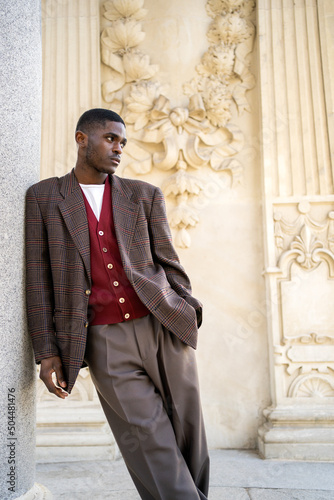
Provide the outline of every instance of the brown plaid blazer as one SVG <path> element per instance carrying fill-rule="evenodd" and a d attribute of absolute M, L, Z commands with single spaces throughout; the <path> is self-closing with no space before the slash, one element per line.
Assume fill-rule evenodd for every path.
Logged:
<path fill-rule="evenodd" d="M 91 284 L 89 231 L 83 196 L 73 171 L 63 177 L 44 180 L 30 187 L 27 194 L 26 221 L 27 312 L 29 329 L 32 339 L 37 364 L 45 358 L 57 355 L 61 357 L 70 393 L 84 360 L 86 341 L 89 292 Z M 113 174 L 110 179 L 112 187 L 112 206 L 116 235 L 125 273 L 141 300 L 154 316 L 169 330 L 190 346 L 196 349 L 197 329 L 201 322 L 201 303 L 191 295 L 190 283 L 173 247 L 165 210 L 164 199 L 160 189 L 142 181 L 119 178 Z"/>

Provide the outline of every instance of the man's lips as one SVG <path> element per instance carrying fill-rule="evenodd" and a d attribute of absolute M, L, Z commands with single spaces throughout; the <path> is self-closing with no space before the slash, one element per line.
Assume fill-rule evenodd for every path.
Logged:
<path fill-rule="evenodd" d="M 110 158 L 112 161 L 117 163 L 118 164 L 120 163 L 121 159 L 121 158 L 117 156 L 112 156 L 114 157 L 110 157 Z"/>

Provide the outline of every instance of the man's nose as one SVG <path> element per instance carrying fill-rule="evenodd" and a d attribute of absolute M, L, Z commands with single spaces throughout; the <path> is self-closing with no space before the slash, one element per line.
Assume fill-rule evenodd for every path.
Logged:
<path fill-rule="evenodd" d="M 113 149 L 113 151 L 119 153 L 117 154 L 122 154 L 123 151 L 122 146 L 120 142 L 114 142 Z"/>

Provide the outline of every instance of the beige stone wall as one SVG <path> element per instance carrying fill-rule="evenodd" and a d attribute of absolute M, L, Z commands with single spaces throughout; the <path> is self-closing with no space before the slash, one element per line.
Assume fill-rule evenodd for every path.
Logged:
<path fill-rule="evenodd" d="M 258 439 L 261 451 L 266 456 L 294 456 L 302 458 L 321 458 L 320 434 L 332 428 L 333 374 L 333 329 L 328 313 L 332 304 L 333 236 L 333 77 L 329 63 L 333 54 L 333 11 L 330 0 L 281 1 L 221 0 L 146 1 L 45 0 L 43 29 L 44 59 L 44 94 L 42 178 L 68 172 L 76 159 L 72 137 L 75 120 L 83 110 L 99 105 L 116 110 L 126 119 L 129 142 L 118 175 L 142 179 L 160 186 L 165 193 L 169 218 L 179 255 L 192 280 L 194 294 L 204 302 L 204 318 L 197 357 L 209 443 L 212 448 L 256 448 Z M 113 455 L 112 440 L 102 422 L 89 377 L 85 372 L 62 423 L 64 431 L 77 427 L 75 408 L 90 407 L 93 413 L 85 428 L 95 454 Z M 49 416 L 61 411 L 58 403 L 47 401 L 40 403 L 40 421 L 43 426 L 40 454 L 50 445 L 57 447 L 57 417 L 50 423 Z M 327 432 L 325 458 L 333 454 L 333 440 Z M 309 381 L 327 390 L 303 392 Z M 304 253 L 312 264 L 305 268 L 300 259 Z M 85 438 L 73 438 L 79 447 L 85 445 Z M 272 425 L 278 425 L 280 431 L 272 437 Z M 318 426 L 314 424 L 322 411 L 323 417 Z M 303 429 L 303 438 L 293 431 Z M 57 148 L 49 139 L 56 136 Z M 46 398 L 42 388 L 39 399 Z"/>
<path fill-rule="evenodd" d="M 102 73 L 103 105 L 117 107 L 127 120 L 129 136 L 133 138 L 136 149 L 130 143 L 123 166 L 123 175 L 138 177 L 161 186 L 165 192 L 170 220 L 181 260 L 191 276 L 195 295 L 203 301 L 205 318 L 200 334 L 198 357 L 201 380 L 203 403 L 211 447 L 255 447 L 261 408 L 269 402 L 267 347 L 263 306 L 264 291 L 261 218 L 260 159 L 254 143 L 258 140 L 256 91 L 246 92 L 247 86 L 253 87 L 256 56 L 253 50 L 254 32 L 252 8 L 241 13 L 232 9 L 224 17 L 222 8 L 208 12 L 205 2 L 170 2 L 166 10 L 165 2 L 147 1 L 143 4 L 147 12 L 139 22 L 133 15 L 127 23 L 117 19 L 118 13 L 107 8 L 112 5 L 102 1 Z M 126 31 L 131 22 L 144 39 L 132 49 L 141 52 L 136 57 L 147 63 L 146 76 L 151 71 L 152 77 L 135 82 L 132 76 L 142 77 L 136 66 L 137 61 L 131 51 L 124 55 L 117 48 L 126 42 Z M 225 35 L 225 51 L 218 50 L 215 45 L 220 42 L 230 22 L 233 28 Z M 124 39 L 116 39 L 115 31 L 123 28 Z M 233 65 L 240 74 L 233 72 Z M 252 62 L 251 72 L 247 67 Z"/>

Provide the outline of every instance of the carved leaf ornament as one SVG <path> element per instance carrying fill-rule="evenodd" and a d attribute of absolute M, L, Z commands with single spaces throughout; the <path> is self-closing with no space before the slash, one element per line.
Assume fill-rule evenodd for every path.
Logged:
<path fill-rule="evenodd" d="M 104 18 L 111 23 L 101 34 L 101 61 L 108 67 L 111 78 L 102 84 L 103 99 L 116 111 L 122 111 L 131 139 L 126 153 L 133 159 L 128 166 L 139 174 L 148 174 L 154 167 L 171 173 L 161 186 L 166 196 L 174 197 L 174 208 L 169 216 L 171 225 L 176 231 L 176 244 L 181 247 L 190 247 L 191 241 L 188 229 L 199 223 L 199 215 L 194 202 L 199 195 L 205 193 L 205 183 L 199 176 L 202 167 L 211 167 L 214 171 L 227 171 L 235 182 L 239 180 L 242 167 L 237 159 L 230 160 L 243 149 L 243 135 L 240 129 L 231 123 L 233 101 L 240 113 L 249 108 L 245 92 L 254 86 L 254 77 L 249 71 L 246 59 L 253 47 L 254 27 L 248 17 L 254 8 L 253 0 L 208 0 L 206 7 L 209 16 L 213 18 L 207 35 L 210 45 L 197 68 L 197 76 L 190 82 L 184 85 L 183 91 L 189 99 L 188 107 L 172 107 L 170 100 L 158 81 L 154 80 L 159 70 L 158 66 L 150 63 L 150 57 L 142 53 L 138 48 L 145 36 L 140 21 L 145 17 L 144 0 L 111 0 L 104 3 Z M 196 177 L 191 171 L 197 172 Z"/>
<path fill-rule="evenodd" d="M 297 208 L 300 214 L 294 222 L 289 222 L 284 218 L 280 212 L 274 213 L 274 219 L 275 239 L 279 257 L 277 265 L 281 268 L 294 259 L 300 266 L 306 270 L 311 270 L 317 267 L 322 260 L 327 262 L 330 277 L 334 277 L 334 256 L 333 252 L 334 246 L 334 212 L 330 211 L 327 216 L 323 221 L 316 221 L 308 214 L 311 210 L 311 203 L 304 201 L 298 204 Z M 287 236 L 294 236 L 287 249 L 285 249 L 285 241 Z"/>
<path fill-rule="evenodd" d="M 120 19 L 127 19 L 131 18 L 138 21 L 144 18 L 147 13 L 147 10 L 142 8 L 145 0 L 112 0 L 104 3 L 105 12 L 104 15 L 105 18 L 111 21 L 116 21 Z"/>

